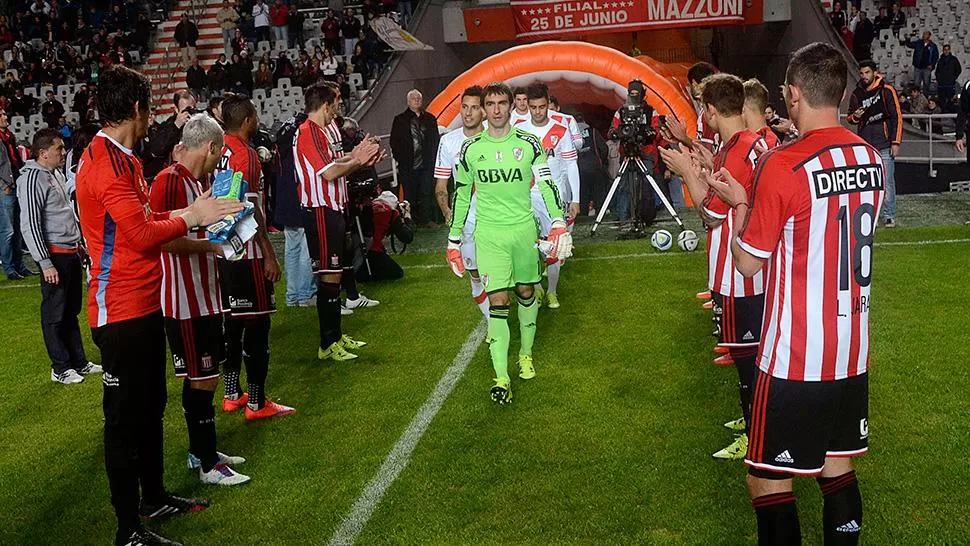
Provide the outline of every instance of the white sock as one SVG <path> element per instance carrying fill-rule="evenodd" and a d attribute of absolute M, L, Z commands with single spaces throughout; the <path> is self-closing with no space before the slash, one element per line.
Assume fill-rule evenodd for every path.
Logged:
<path fill-rule="evenodd" d="M 473 298 L 483 314 L 487 318 L 489 315 L 489 301 L 483 285 L 480 278 L 470 277 L 471 281 L 471 289 Z"/>
<path fill-rule="evenodd" d="M 558 260 L 555 264 L 549 265 L 547 269 L 548 275 L 548 293 L 554 293 L 557 291 L 557 287 L 560 275 L 560 272 L 562 265 Z"/>

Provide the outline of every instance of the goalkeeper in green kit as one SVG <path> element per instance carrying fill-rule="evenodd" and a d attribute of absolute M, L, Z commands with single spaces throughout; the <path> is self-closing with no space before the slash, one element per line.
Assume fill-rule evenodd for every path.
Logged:
<path fill-rule="evenodd" d="M 514 290 L 517 296 L 521 343 L 519 354 L 520 379 L 535 378 L 532 352 L 539 306 L 533 288 L 540 280 L 539 253 L 536 248 L 538 234 L 530 197 L 532 182 L 537 185 L 551 217 L 552 227 L 544 248 L 552 258 L 564 260 L 572 255 L 572 240 L 564 218 L 564 207 L 548 166 L 544 149 L 536 136 L 510 126 L 510 113 L 513 96 L 511 89 L 503 83 L 493 83 L 483 89 L 482 100 L 488 123 L 486 131 L 468 139 L 462 145 L 457 162 L 456 191 L 446 257 L 453 272 L 460 277 L 465 272 L 460 249 L 462 230 L 475 197 L 475 238 L 478 269 L 489 299 L 488 340 L 496 379 L 490 393 L 493 401 L 502 404 L 511 402 L 512 396 L 508 371 L 510 292 Z"/>

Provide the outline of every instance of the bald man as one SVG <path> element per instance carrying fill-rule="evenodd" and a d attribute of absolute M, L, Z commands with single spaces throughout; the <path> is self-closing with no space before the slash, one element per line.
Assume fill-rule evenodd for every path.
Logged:
<path fill-rule="evenodd" d="M 416 224 L 436 227 L 438 214 L 434 198 L 434 184 L 433 173 L 439 140 L 439 133 L 435 117 L 424 110 L 423 96 L 416 88 L 407 93 L 407 109 L 393 119 L 390 141 L 393 156 L 398 165 L 399 179 L 403 188 L 403 198 L 411 202 Z"/>

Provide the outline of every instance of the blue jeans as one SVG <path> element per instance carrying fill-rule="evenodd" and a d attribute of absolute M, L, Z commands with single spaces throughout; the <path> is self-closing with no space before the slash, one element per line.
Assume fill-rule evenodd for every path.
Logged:
<path fill-rule="evenodd" d="M 307 243 L 303 228 L 284 227 L 285 244 L 284 265 L 286 277 L 286 304 L 294 305 L 308 300 L 316 295 L 316 284 L 313 277 Z"/>
<path fill-rule="evenodd" d="M 398 0 L 398 10 L 401 16 L 401 27 L 407 30 L 408 24 L 412 16 L 412 0 Z"/>
<path fill-rule="evenodd" d="M 922 69 L 914 67 L 914 85 L 920 87 L 920 88 L 925 96 L 930 96 L 930 88 L 932 75 L 932 71 L 928 68 L 924 68 Z"/>
<path fill-rule="evenodd" d="M 225 53 L 227 57 L 231 57 L 233 51 L 231 45 L 235 29 L 222 29 L 223 41 L 224 43 Z"/>
<path fill-rule="evenodd" d="M 274 41 L 279 42 L 288 43 L 288 26 L 273 26 Z"/>
<path fill-rule="evenodd" d="M 0 258 L 4 271 L 8 276 L 17 274 L 24 269 L 22 262 L 22 246 L 19 222 L 19 207 L 16 193 L 4 194 L 0 200 Z"/>
<path fill-rule="evenodd" d="M 682 179 L 679 176 L 673 175 L 669 183 L 669 193 L 671 204 L 675 210 L 682 210 L 686 209 L 686 203 L 684 193 L 684 187 Z"/>
<path fill-rule="evenodd" d="M 895 167 L 895 161 L 891 154 L 891 148 L 887 148 L 880 151 L 885 171 L 885 190 L 882 217 L 885 219 L 895 219 L 896 215 L 896 193 L 894 173 Z"/>

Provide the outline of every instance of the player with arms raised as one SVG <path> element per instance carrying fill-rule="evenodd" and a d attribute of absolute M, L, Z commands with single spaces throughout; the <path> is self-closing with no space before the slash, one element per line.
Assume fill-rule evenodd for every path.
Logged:
<path fill-rule="evenodd" d="M 797 475 L 816 476 L 823 495 L 823 537 L 826 545 L 857 545 L 862 525 L 862 499 L 851 460 L 868 450 L 868 377 L 873 238 L 884 187 L 884 172 L 879 151 L 839 124 L 839 108 L 847 83 L 847 66 L 840 52 L 829 44 L 814 43 L 794 52 L 786 75 L 785 94 L 789 112 L 802 134 L 799 140 L 771 151 L 759 160 L 751 195 L 723 169 L 708 181 L 724 202 L 736 209 L 735 238 L 731 245 L 736 266 L 745 277 L 758 274 L 767 262 L 765 322 L 759 352 L 749 446 L 745 461 L 749 466 L 748 487 L 758 517 L 759 544 L 800 544 L 801 538 L 791 479 Z"/>
<path fill-rule="evenodd" d="M 435 191 L 438 204 L 447 223 L 451 224 L 452 212 L 449 204 L 448 179 L 453 176 L 457 181 L 457 160 L 464 140 L 483 132 L 484 109 L 482 107 L 482 88 L 474 85 L 464 90 L 461 99 L 461 117 L 463 126 L 447 133 L 440 139 L 435 168 L 436 187 Z M 475 198 L 473 194 L 465 225 L 462 231 L 461 256 L 470 275 L 472 294 L 473 298 L 486 318 L 489 314 L 488 296 L 482 284 L 477 265 L 474 234 L 475 224 Z"/>
<path fill-rule="evenodd" d="M 580 181 L 577 161 L 578 155 L 568 126 L 550 118 L 548 87 L 542 83 L 535 83 L 527 88 L 530 120 L 518 123 L 515 127 L 535 135 L 539 140 L 546 153 L 548 165 L 563 201 L 569 203 L 567 222 L 571 224 L 579 214 Z M 549 308 L 560 308 L 557 290 L 562 265 L 559 261 L 549 258 L 547 262 L 548 266 L 548 287 L 546 296 Z M 547 237 L 551 229 L 551 217 L 544 204 L 539 185 L 533 187 L 532 196 L 533 209 L 539 221 L 542 236 Z"/>
<path fill-rule="evenodd" d="M 564 218 L 564 211 L 540 141 L 535 136 L 510 126 L 510 112 L 513 94 L 510 88 L 501 82 L 486 86 L 482 93 L 489 129 L 463 142 L 458 161 L 455 204 L 447 248 L 447 262 L 459 277 L 464 271 L 460 248 L 473 190 L 476 196 L 476 219 L 475 236 L 478 265 L 489 300 L 488 339 L 496 379 L 491 391 L 492 401 L 501 404 L 511 402 L 512 396 L 507 362 L 510 337 L 508 323 L 510 292 L 514 290 L 518 298 L 521 344 L 519 353 L 520 379 L 532 379 L 535 375 L 532 354 L 538 310 L 533 287 L 540 279 L 538 256 L 535 247 L 537 235 L 530 195 L 533 178 L 539 187 L 553 221 L 549 239 L 552 244 L 551 257 L 563 260 L 571 256 L 572 242 Z"/>

